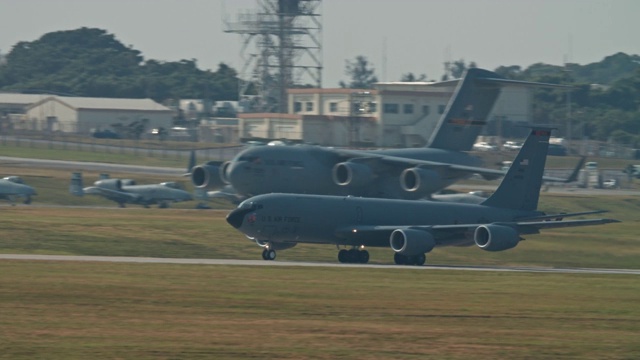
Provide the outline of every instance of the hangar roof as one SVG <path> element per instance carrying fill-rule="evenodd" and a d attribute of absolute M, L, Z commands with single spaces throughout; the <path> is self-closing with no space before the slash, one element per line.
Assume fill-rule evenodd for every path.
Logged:
<path fill-rule="evenodd" d="M 132 99 L 110 98 L 67 97 L 55 96 L 50 96 L 33 104 L 31 107 L 34 107 L 49 101 L 56 101 L 66 105 L 76 110 L 82 109 L 105 110 L 122 110 L 145 111 L 172 111 L 171 109 L 156 102 L 151 99 Z"/>
<path fill-rule="evenodd" d="M 46 94 L 45 95 L 41 94 L 32 94 L 10 93 L 0 93 L 0 104 L 14 104 L 29 105 L 39 101 L 47 97 L 51 96 Z"/>

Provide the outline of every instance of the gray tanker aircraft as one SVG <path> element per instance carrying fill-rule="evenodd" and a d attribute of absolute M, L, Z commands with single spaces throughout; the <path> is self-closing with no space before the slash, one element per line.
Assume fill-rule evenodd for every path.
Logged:
<path fill-rule="evenodd" d="M 15 205 L 17 198 L 24 198 L 23 204 L 30 204 L 32 200 L 31 196 L 37 195 L 37 193 L 33 187 L 26 185 L 20 177 L 16 176 L 8 176 L 0 179 L 0 199 L 4 199 L 10 201 L 12 205 Z"/>
<path fill-rule="evenodd" d="M 174 182 L 165 182 L 158 184 L 154 184 L 136 185 L 135 181 L 130 179 L 110 179 L 107 174 L 102 174 L 101 179 L 95 182 L 93 186 L 83 188 L 82 174 L 78 172 L 72 174 L 71 183 L 69 189 L 70 193 L 77 196 L 82 196 L 85 194 L 98 195 L 118 203 L 120 207 L 125 207 L 125 204 L 132 204 L 141 205 L 147 208 L 151 205 L 158 204 L 158 208 L 168 208 L 170 203 L 177 202 L 188 201 L 193 199 L 192 195 L 188 192 L 183 190 Z"/>
<path fill-rule="evenodd" d="M 501 251 L 513 248 L 522 240 L 522 235 L 537 234 L 543 229 L 604 224 L 618 221 L 610 219 L 594 219 L 562 220 L 566 217 L 599 213 L 605 211 L 593 211 L 578 213 L 547 215 L 537 210 L 539 195 L 551 132 L 550 128 L 536 127 L 531 132 L 496 191 L 481 204 L 471 204 L 389 199 L 290 194 L 269 194 L 259 195 L 246 200 L 227 216 L 227 222 L 264 248 L 263 259 L 272 261 L 276 256 L 276 251 L 292 247 L 299 243 L 333 244 L 354 247 L 349 250 L 343 249 L 338 252 L 339 262 L 358 263 L 367 263 L 370 255 L 363 247 L 390 247 L 395 253 L 394 258 L 395 264 L 422 265 L 426 262 L 426 253 L 439 246 L 469 246 L 474 244 L 485 251 Z"/>
<path fill-rule="evenodd" d="M 540 86 L 554 86 L 558 85 L 507 80 L 490 71 L 475 68 L 468 70 L 458 82 L 456 89 L 439 121 L 427 147 L 369 151 L 348 150 L 306 145 L 290 146 L 254 146 L 241 152 L 229 162 L 211 162 L 195 167 L 190 171 L 193 185 L 199 191 L 222 188 L 225 183 L 231 185 L 237 199 L 241 200 L 254 195 L 276 192 L 363 196 L 380 198 L 421 199 L 473 174 L 479 174 L 488 179 L 496 179 L 505 175 L 503 170 L 481 168 L 482 160 L 464 152 L 471 150 L 499 94 L 503 83 Z M 215 197 L 232 197 L 228 188 L 221 192 L 212 192 Z M 566 181 L 565 179 L 549 178 L 550 181 Z"/>

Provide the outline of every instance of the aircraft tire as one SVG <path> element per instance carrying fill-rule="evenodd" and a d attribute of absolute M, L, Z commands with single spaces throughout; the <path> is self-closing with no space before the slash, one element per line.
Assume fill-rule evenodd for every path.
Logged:
<path fill-rule="evenodd" d="M 348 263 L 349 261 L 349 254 L 347 250 L 343 249 L 339 251 L 338 255 L 338 259 L 340 263 Z"/>
<path fill-rule="evenodd" d="M 362 264 L 367 264 L 369 260 L 370 256 L 368 251 L 366 250 L 361 250 L 363 251 L 358 251 L 358 262 Z"/>
<path fill-rule="evenodd" d="M 394 261 L 396 265 L 407 265 L 408 261 L 407 257 L 401 254 L 397 253 L 395 253 L 394 256 Z"/>
<path fill-rule="evenodd" d="M 277 255 L 274 249 L 265 249 L 264 251 L 263 249 L 262 256 L 263 260 L 270 261 L 275 260 L 275 259 Z"/>
<path fill-rule="evenodd" d="M 347 251 L 347 255 L 348 263 L 358 263 L 359 261 L 359 251 L 356 249 L 351 249 Z"/>
<path fill-rule="evenodd" d="M 275 260 L 277 255 L 275 250 L 271 249 L 268 249 L 266 252 L 266 254 L 267 260 L 271 261 Z"/>
<path fill-rule="evenodd" d="M 422 266 L 425 264 L 426 260 L 426 256 L 425 254 L 421 254 L 413 257 L 414 259 L 414 265 L 418 266 Z"/>

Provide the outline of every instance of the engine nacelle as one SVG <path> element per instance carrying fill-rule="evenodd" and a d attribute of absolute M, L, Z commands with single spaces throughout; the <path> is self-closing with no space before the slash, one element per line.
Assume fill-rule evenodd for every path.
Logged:
<path fill-rule="evenodd" d="M 433 235 L 426 231 L 411 229 L 397 229 L 392 232 L 390 236 L 390 246 L 394 252 L 407 256 L 414 256 L 430 252 L 436 245 Z"/>
<path fill-rule="evenodd" d="M 410 192 L 422 192 L 426 194 L 440 188 L 441 178 L 436 171 L 416 167 L 408 168 L 403 171 L 400 176 L 400 183 L 403 190 Z"/>
<path fill-rule="evenodd" d="M 95 186 L 106 189 L 120 191 L 122 190 L 122 181 L 119 179 L 102 179 L 104 180 L 99 180 L 94 183 Z"/>
<path fill-rule="evenodd" d="M 211 189 L 222 188 L 225 184 L 222 177 L 222 172 L 223 167 L 209 163 L 205 164 L 196 166 L 192 169 L 191 178 L 193 184 L 196 188 Z"/>
<path fill-rule="evenodd" d="M 474 240 L 477 246 L 486 251 L 501 251 L 513 248 L 520 242 L 520 236 L 516 229 L 509 226 L 490 224 L 488 225 L 482 225 L 476 228 L 474 235 Z"/>
<path fill-rule="evenodd" d="M 342 186 L 358 187 L 370 184 L 374 179 L 374 175 L 372 169 L 368 166 L 363 164 L 352 162 L 344 162 L 334 165 L 332 171 L 332 177 L 334 182 L 339 185 Z"/>
<path fill-rule="evenodd" d="M 288 243 L 280 242 L 271 242 L 259 240 L 256 239 L 256 243 L 261 247 L 267 247 L 267 245 L 270 249 L 277 250 L 283 250 L 291 248 L 297 245 L 298 244 L 294 242 L 292 243 L 286 242 Z"/>
<path fill-rule="evenodd" d="M 230 182 L 227 174 L 228 170 L 231 165 L 231 161 L 227 161 L 223 163 L 219 170 L 219 175 L 222 182 L 226 184 L 230 184 Z"/>

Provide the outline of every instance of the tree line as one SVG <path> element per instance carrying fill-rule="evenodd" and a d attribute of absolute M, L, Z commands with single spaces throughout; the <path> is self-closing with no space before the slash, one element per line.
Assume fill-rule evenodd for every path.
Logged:
<path fill-rule="evenodd" d="M 238 100 L 238 72 L 222 62 L 215 71 L 198 69 L 196 59 L 167 62 L 144 58 L 140 51 L 124 45 L 105 30 L 84 27 L 74 30 L 51 32 L 34 41 L 17 43 L 0 63 L 0 92 L 49 93 L 78 96 L 125 98 L 150 98 L 163 103 L 171 99 L 183 99 Z M 573 64 L 558 66 L 538 63 L 525 68 L 515 65 L 498 67 L 495 72 L 510 79 L 571 85 L 571 90 L 543 89 L 536 90 L 535 97 L 534 122 L 552 124 L 564 130 L 569 115 L 572 124 L 577 130 L 571 135 L 575 138 L 583 136 L 598 140 L 614 142 L 640 148 L 640 56 L 617 53 L 595 63 L 585 65 Z M 371 88 L 377 80 L 374 67 L 364 55 L 345 62 L 345 74 L 349 80 L 340 81 L 339 86 L 347 88 Z M 466 69 L 478 66 L 474 63 L 460 59 L 446 64 L 446 70 L 437 80 L 459 78 Z M 423 74 L 405 73 L 399 81 L 424 81 L 437 78 Z"/>

